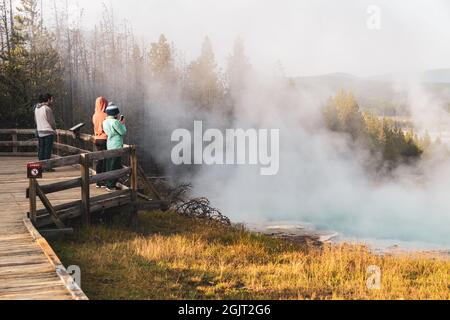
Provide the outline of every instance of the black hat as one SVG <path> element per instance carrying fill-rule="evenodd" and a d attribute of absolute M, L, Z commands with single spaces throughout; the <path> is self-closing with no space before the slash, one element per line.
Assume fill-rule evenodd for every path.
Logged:
<path fill-rule="evenodd" d="M 112 103 L 111 102 L 107 108 L 106 107 L 106 112 L 108 116 L 117 116 L 120 112 L 119 107 L 115 105 Z"/>

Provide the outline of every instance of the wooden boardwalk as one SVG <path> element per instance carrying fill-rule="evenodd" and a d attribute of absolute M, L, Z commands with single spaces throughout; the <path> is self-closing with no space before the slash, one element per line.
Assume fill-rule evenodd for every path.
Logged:
<path fill-rule="evenodd" d="M 37 160 L 34 158 L 0 157 L 0 299 L 5 300 L 61 300 L 72 299 L 83 300 L 87 298 L 81 290 L 73 281 L 45 239 L 43 239 L 33 226 L 27 216 L 29 209 L 29 201 L 26 197 L 26 190 L 30 184 L 26 174 L 26 164 Z M 78 177 L 81 169 L 74 167 L 57 168 L 55 173 L 44 173 L 44 179 L 38 180 L 44 184 L 51 183 Z M 72 189 L 49 196 L 49 200 L 55 205 L 80 200 L 80 189 Z M 91 187 L 91 195 L 100 195 L 105 192 Z M 42 204 L 38 201 L 38 209 L 43 209 Z"/>
<path fill-rule="evenodd" d="M 119 210 L 128 215 L 130 225 L 137 224 L 137 214 L 139 210 L 168 210 L 171 201 L 164 200 L 139 166 L 137 156 L 136 146 L 125 145 L 122 149 L 102 151 L 95 151 L 94 137 L 86 134 L 76 135 L 71 131 L 57 130 L 56 141 L 53 152 L 59 156 L 47 161 L 37 162 L 35 154 L 29 152 L 37 147 L 34 129 L 0 129 L 0 157 L 0 299 L 36 299 L 40 300 L 55 299 L 74 299 L 83 300 L 87 298 L 70 276 L 47 242 L 39 233 L 37 227 L 44 234 L 63 234 L 74 230 L 65 226 L 76 218 L 86 227 L 90 226 L 92 218 L 110 215 L 110 210 Z M 97 174 L 92 168 L 96 162 L 121 156 L 124 165 L 121 169 Z M 96 189 L 94 184 L 121 178 L 120 190 L 110 193 L 102 189 Z M 27 177 L 27 164 L 39 169 L 52 168 L 57 170 L 53 173 L 44 173 L 43 178 Z M 143 188 L 139 190 L 139 177 Z M 145 200 L 138 201 L 139 197 Z"/>

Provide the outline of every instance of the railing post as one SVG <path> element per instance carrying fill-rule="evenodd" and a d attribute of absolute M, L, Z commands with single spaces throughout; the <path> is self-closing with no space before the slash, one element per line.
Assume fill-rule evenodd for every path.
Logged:
<path fill-rule="evenodd" d="M 131 216 L 131 220 L 132 224 L 136 224 L 137 222 L 137 210 L 138 188 L 138 160 L 137 158 L 136 147 L 134 146 L 131 147 L 130 156 L 131 178 L 130 182 L 131 192 L 132 212 Z"/>
<path fill-rule="evenodd" d="M 91 224 L 90 203 L 90 177 L 89 154 L 81 154 L 81 159 L 80 163 L 81 167 L 81 198 L 82 204 L 81 208 L 82 212 L 82 220 L 83 224 L 87 226 Z"/>
<path fill-rule="evenodd" d="M 57 133 L 56 140 L 58 141 L 55 141 L 59 144 L 61 144 L 62 141 L 61 136 L 61 135 L 58 131 Z M 56 154 L 57 156 L 61 156 L 61 152 L 59 148 L 56 148 Z"/>
<path fill-rule="evenodd" d="M 18 137 L 17 133 L 13 133 L 12 136 L 12 140 L 13 142 L 17 142 L 18 141 Z M 17 153 L 18 151 L 18 149 L 16 145 L 14 146 L 13 147 L 13 153 Z"/>
<path fill-rule="evenodd" d="M 33 223 L 36 223 L 37 217 L 37 190 L 36 186 L 37 182 L 35 178 L 30 178 L 29 181 L 29 193 L 30 213 L 30 217 L 29 217 Z"/>

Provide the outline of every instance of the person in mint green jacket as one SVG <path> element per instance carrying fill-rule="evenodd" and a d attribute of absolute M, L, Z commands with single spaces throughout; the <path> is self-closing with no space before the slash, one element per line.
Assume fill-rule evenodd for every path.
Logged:
<path fill-rule="evenodd" d="M 118 107 L 111 102 L 106 109 L 107 117 L 103 124 L 103 129 L 107 136 L 107 149 L 109 150 L 122 149 L 124 144 L 123 139 L 127 132 L 124 119 L 119 120 L 118 118 L 120 111 Z M 107 172 L 122 169 L 122 164 L 121 157 L 116 157 L 118 158 L 107 159 L 106 164 L 106 168 Z M 117 190 L 117 185 L 118 179 L 106 181 L 106 186 L 108 191 L 112 191 Z"/>

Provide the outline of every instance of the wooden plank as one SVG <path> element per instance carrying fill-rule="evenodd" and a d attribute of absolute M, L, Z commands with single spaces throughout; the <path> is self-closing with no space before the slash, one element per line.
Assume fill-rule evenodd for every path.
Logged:
<path fill-rule="evenodd" d="M 31 221 L 36 222 L 37 208 L 37 189 L 36 187 L 37 183 L 35 179 L 29 179 L 29 201 L 30 209 L 29 213 L 30 215 Z"/>
<path fill-rule="evenodd" d="M 125 190 L 123 191 L 119 191 L 112 193 L 107 193 L 92 197 L 91 196 L 90 202 L 93 203 L 99 202 L 116 197 L 127 196 L 131 195 L 129 190 Z M 81 210 L 80 208 L 81 204 L 81 200 L 77 200 L 70 202 L 66 202 L 60 205 L 54 206 L 55 210 L 58 212 L 73 208 L 77 208 L 77 210 Z M 37 212 L 37 216 L 38 220 L 48 214 L 48 212 L 44 209 L 42 210 L 38 210 Z"/>
<path fill-rule="evenodd" d="M 18 141 L 17 137 L 17 133 L 13 133 L 12 136 L 12 140 L 13 142 L 17 142 Z M 18 150 L 17 146 L 14 146 L 13 149 L 13 153 L 17 153 L 18 151 Z"/>
<path fill-rule="evenodd" d="M 82 183 L 82 179 L 81 178 L 77 178 L 75 179 L 70 180 L 66 181 L 63 181 L 47 185 L 44 185 L 40 187 L 44 194 L 50 194 L 54 193 L 68 190 L 81 187 Z"/>
<path fill-rule="evenodd" d="M 71 235 L 74 233 L 74 229 L 72 228 L 67 228 L 63 229 L 48 229 L 40 230 L 41 235 L 47 239 L 52 239 L 57 238 L 63 236 Z"/>
<path fill-rule="evenodd" d="M 77 206 L 76 206 L 59 211 L 58 210 L 58 214 L 59 218 L 63 221 L 70 220 L 77 218 L 81 216 L 81 205 Z M 48 227 L 54 224 L 49 214 L 46 214 L 39 217 L 38 218 L 36 223 L 34 224 L 39 228 Z"/>
<path fill-rule="evenodd" d="M 138 222 L 137 215 L 138 211 L 136 206 L 138 197 L 138 160 L 137 158 L 136 147 L 134 146 L 131 147 L 130 155 L 131 177 L 130 181 L 131 197 L 131 204 L 132 208 L 131 209 L 130 224 L 135 228 Z"/>
<path fill-rule="evenodd" d="M 55 301 L 62 300 L 67 300 L 71 298 L 71 296 L 67 294 L 60 291 L 44 291 L 46 292 L 34 293 L 29 293 L 29 294 L 21 292 L 20 294 L 12 294 L 4 295 L 0 296 L 0 300 L 54 300 L 52 301 L 57 300 Z"/>
<path fill-rule="evenodd" d="M 32 164 L 41 164 L 43 167 L 48 168 L 54 168 L 52 169 L 69 166 L 76 165 L 80 163 L 80 155 L 72 155 L 74 156 L 69 156 L 58 158 L 52 159 L 45 161 L 32 162 L 34 163 Z"/>
<path fill-rule="evenodd" d="M 74 139 L 75 137 L 74 133 L 71 131 L 58 129 L 56 130 L 57 134 L 57 135 L 64 136 Z"/>
<path fill-rule="evenodd" d="M 43 272 L 41 273 L 32 274 L 26 273 L 21 273 L 5 275 L 2 276 L 2 280 L 6 280 L 7 281 L 11 280 L 16 281 L 22 281 L 47 280 L 55 279 L 54 275 L 50 274 L 47 272 Z"/>
<path fill-rule="evenodd" d="M 54 145 L 55 148 L 60 151 L 69 153 L 76 154 L 88 153 L 91 151 L 84 150 L 79 148 L 64 144 L 62 144 L 55 142 Z"/>
<path fill-rule="evenodd" d="M 71 189 L 78 188 L 82 186 L 82 178 L 76 178 L 71 180 L 58 182 L 56 183 L 45 185 L 40 186 L 41 190 L 46 194 L 52 194 L 57 192 L 66 191 Z M 101 182 L 121 178 L 127 175 L 132 171 L 131 168 L 126 168 L 104 173 L 90 177 L 89 178 L 89 185 L 95 184 Z"/>
<path fill-rule="evenodd" d="M 36 147 L 38 146 L 38 142 L 36 141 L 0 141 L 0 147 Z"/>
<path fill-rule="evenodd" d="M 58 213 L 65 210 L 75 207 L 79 207 L 78 208 L 80 211 L 81 201 L 82 200 L 76 200 L 78 201 L 68 202 L 67 204 L 67 202 L 61 205 L 54 206 L 54 208 Z M 37 219 L 40 219 L 47 215 L 48 213 L 46 209 L 42 209 L 44 210 L 38 210 L 37 213 Z"/>
<path fill-rule="evenodd" d="M 110 199 L 92 203 L 91 207 L 91 211 L 94 212 L 100 212 L 111 209 L 128 205 L 131 203 L 131 199 L 129 195 L 127 196 L 115 197 Z"/>
<path fill-rule="evenodd" d="M 11 134 L 24 135 L 33 135 L 36 133 L 36 129 L 17 129 L 14 128 L 10 129 L 0 129 L 0 134 L 5 135 Z"/>
<path fill-rule="evenodd" d="M 4 288 L 0 289 L 2 293 L 6 295 L 28 293 L 32 293 L 36 294 L 40 291 L 53 292 L 64 292 L 61 288 L 61 284 L 62 283 L 58 282 L 57 283 L 45 284 L 31 285 L 21 286 L 10 288 Z"/>
<path fill-rule="evenodd" d="M 23 264 L 30 263 L 39 263 L 43 261 L 45 261 L 45 257 L 40 253 L 33 255 L 15 255 L 16 259 L 11 259 L 10 257 L 4 256 L 0 257 L 0 266 L 3 266 L 12 265 L 15 263 Z"/>
<path fill-rule="evenodd" d="M 89 154 L 89 160 L 90 162 L 114 158 L 119 157 L 123 157 L 130 154 L 131 148 L 129 147 L 127 148 L 126 148 L 114 150 L 103 151 L 93 152 Z"/>
<path fill-rule="evenodd" d="M 124 168 L 122 169 L 116 170 L 96 175 L 90 178 L 90 184 L 94 184 L 99 182 L 103 182 L 109 180 L 113 180 L 124 177 L 132 172 L 132 168 Z"/>
<path fill-rule="evenodd" d="M 132 191 L 132 199 L 136 200 L 137 199 L 138 185 L 138 161 L 136 152 L 136 148 L 133 146 L 132 148 L 131 146 L 130 156 L 131 176 L 130 187 Z"/>
<path fill-rule="evenodd" d="M 40 273 L 45 272 L 54 273 L 55 270 L 54 270 L 52 265 L 47 262 L 49 261 L 46 261 L 41 263 L 35 264 L 21 264 L 14 266 L 4 267 L 0 267 L 0 277 L 2 277 L 6 275 L 8 276 L 25 273 L 33 274 L 34 273 Z"/>
<path fill-rule="evenodd" d="M 45 207 L 49 213 L 52 220 L 58 228 L 62 229 L 66 228 L 65 227 L 64 223 L 60 220 L 57 214 L 57 213 L 44 193 L 38 184 L 36 184 L 36 190 L 37 194 L 41 200 Z"/>
<path fill-rule="evenodd" d="M 87 300 L 86 296 L 78 285 L 77 285 L 64 267 L 56 254 L 45 239 L 40 235 L 28 219 L 23 219 L 24 223 L 30 233 L 35 241 L 41 248 L 48 259 L 54 267 L 58 276 L 59 276 L 74 299 L 79 300 Z"/>
<path fill-rule="evenodd" d="M 150 181 L 146 175 L 144 170 L 143 169 L 139 164 L 138 167 L 139 173 L 141 177 L 146 185 L 148 187 L 158 200 L 162 200 L 162 197 L 151 182 Z"/>
<path fill-rule="evenodd" d="M 33 289 L 37 287 L 40 289 L 47 287 L 55 287 L 60 290 L 61 288 L 61 284 L 60 280 L 52 277 L 47 279 L 43 278 L 38 278 L 28 279 L 24 282 L 21 282 L 16 279 L 11 280 L 3 282 L 0 286 L 0 291 L 7 293 L 18 290 L 26 290 Z"/>
<path fill-rule="evenodd" d="M 14 152 L 16 153 L 10 152 L 0 152 L 0 157 L 10 156 L 13 157 L 27 157 L 25 158 L 33 157 L 37 157 L 37 152 Z"/>
<path fill-rule="evenodd" d="M 86 154 L 82 154 L 80 159 L 81 165 L 81 199 L 82 205 L 81 205 L 83 221 L 84 225 L 89 225 L 91 221 L 90 210 L 90 181 L 89 162 L 89 158 Z"/>
<path fill-rule="evenodd" d="M 146 195 L 139 192 L 138 193 L 138 197 L 144 200 L 148 201 L 152 201 L 154 200 L 150 197 Z"/>
<path fill-rule="evenodd" d="M 78 138 L 83 141 L 86 142 L 91 142 L 93 143 L 95 139 L 94 138 L 92 135 L 83 134 L 79 134 Z M 70 138 L 75 139 L 75 135 L 70 131 L 64 130 L 57 130 L 57 134 L 61 136 L 65 136 Z"/>
<path fill-rule="evenodd" d="M 94 197 L 90 199 L 90 212 L 92 213 L 101 212 L 119 206 L 123 206 L 131 203 L 131 198 L 129 189 L 124 191 L 120 191 L 113 193 Z M 60 219 L 64 221 L 80 217 L 82 214 L 81 205 L 81 201 L 71 203 L 72 207 L 69 207 L 70 204 L 64 205 L 66 206 L 63 210 L 58 210 L 58 215 Z M 39 228 L 46 227 L 52 224 L 52 221 L 49 216 L 47 212 L 43 212 L 43 214 L 38 216 L 37 219 L 36 226 Z"/>

